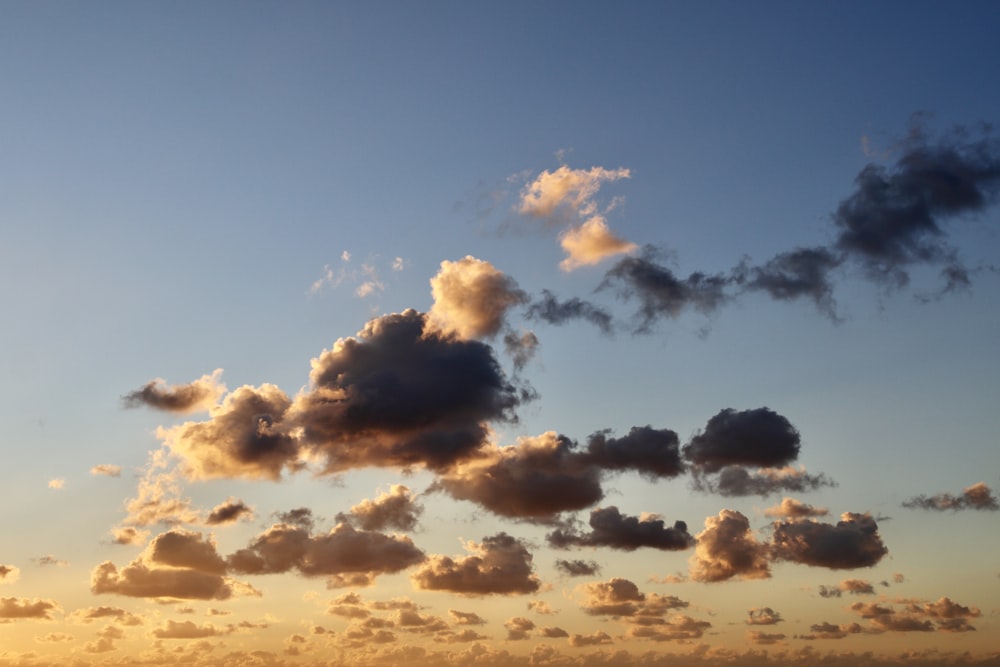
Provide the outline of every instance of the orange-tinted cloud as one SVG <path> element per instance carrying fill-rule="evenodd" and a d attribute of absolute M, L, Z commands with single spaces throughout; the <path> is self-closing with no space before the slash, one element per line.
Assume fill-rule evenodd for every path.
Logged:
<path fill-rule="evenodd" d="M 504 326 L 507 312 L 511 307 L 524 303 L 528 297 L 517 285 L 515 281 L 488 262 L 469 256 L 457 261 L 442 261 L 439 273 L 430 280 L 434 302 L 428 313 L 428 330 L 456 336 L 462 339 L 475 339 L 495 336 Z"/>
<path fill-rule="evenodd" d="M 826 516 L 830 513 L 826 508 L 818 508 L 789 497 L 784 497 L 778 505 L 765 510 L 764 515 L 768 517 L 781 518 L 796 518 Z"/>
<path fill-rule="evenodd" d="M 60 609 L 59 605 L 51 600 L 10 597 L 1 597 L 0 602 L 0 623 L 26 619 L 37 620 L 52 620 L 52 614 Z"/>
<path fill-rule="evenodd" d="M 407 531 L 415 529 L 422 507 L 416 504 L 414 496 L 406 486 L 397 484 L 391 486 L 390 491 L 382 494 L 374 500 L 365 499 L 357 505 L 353 506 L 348 514 L 337 514 L 338 521 L 351 521 L 357 523 L 363 530 L 384 530 L 390 528 Z"/>
<path fill-rule="evenodd" d="M 18 579 L 21 571 L 16 566 L 0 564 L 0 584 L 7 584 L 12 583 Z"/>
<path fill-rule="evenodd" d="M 533 621 L 524 617 L 512 617 L 505 622 L 504 626 L 507 630 L 507 641 L 525 640 L 531 638 L 531 633 L 536 627 Z"/>
<path fill-rule="evenodd" d="M 918 509 L 924 509 L 942 511 L 950 510 L 955 511 L 969 509 L 988 511 L 1000 510 L 1000 504 L 990 488 L 984 482 L 980 482 L 964 489 L 961 495 L 955 495 L 947 493 L 943 493 L 931 496 L 921 495 L 912 498 L 902 503 L 903 507 Z"/>
<path fill-rule="evenodd" d="M 538 218 L 552 218 L 560 214 L 573 217 L 588 216 L 596 212 L 596 203 L 592 200 L 604 182 L 611 182 L 630 177 L 630 170 L 623 168 L 611 170 L 600 167 L 594 167 L 589 170 L 575 169 L 562 165 L 553 172 L 543 171 L 530 183 L 523 190 L 520 197 L 519 210 L 522 214 Z"/>
<path fill-rule="evenodd" d="M 692 580 L 706 582 L 717 582 L 737 577 L 743 579 L 756 579 L 770 577 L 770 570 L 767 545 L 756 540 L 751 532 L 748 519 L 738 511 L 725 509 L 719 512 L 718 517 L 706 517 L 705 522 L 705 530 L 696 535 L 696 549 L 690 561 L 690 572 Z"/>
<path fill-rule="evenodd" d="M 782 615 L 769 607 L 763 607 L 761 608 L 753 608 L 748 611 L 748 617 L 745 624 L 752 625 L 774 625 L 783 621 Z"/>
<path fill-rule="evenodd" d="M 153 630 L 152 636 L 158 639 L 181 639 L 186 640 L 217 636 L 231 633 L 229 629 L 220 629 L 211 624 L 199 625 L 191 621 L 178 622 L 173 620 L 168 620 L 165 625 Z"/>
<path fill-rule="evenodd" d="M 555 561 L 555 568 L 570 576 L 591 576 L 598 573 L 601 569 L 599 564 L 594 561 L 586 561 L 578 559 L 570 560 L 559 559 Z"/>
<path fill-rule="evenodd" d="M 357 530 L 347 524 L 341 523 L 325 535 L 311 535 L 307 529 L 289 524 L 275 524 L 252 541 L 249 546 L 234 553 L 227 560 L 230 571 L 245 574 L 265 574 L 282 573 L 295 570 L 305 576 L 339 576 L 357 574 L 375 575 L 398 572 L 423 561 L 425 556 L 408 537 L 389 535 L 374 531 Z"/>
<path fill-rule="evenodd" d="M 443 590 L 469 596 L 524 594 L 536 592 L 541 585 L 532 568 L 532 555 L 522 542 L 502 532 L 492 536 L 484 537 L 481 543 L 468 542 L 466 549 L 474 554 L 456 559 L 445 556 L 431 556 L 426 564 L 411 576 L 415 588 L 426 590 Z"/>
<path fill-rule="evenodd" d="M 133 408 L 143 405 L 170 412 L 184 413 L 207 410 L 216 405 L 219 399 L 226 391 L 225 385 L 220 382 L 222 369 L 217 369 L 211 374 L 205 375 L 190 384 L 170 386 L 163 380 L 158 378 L 122 397 L 126 407 Z"/>
<path fill-rule="evenodd" d="M 560 244 L 567 256 L 559 265 L 563 271 L 569 272 L 581 267 L 596 264 L 610 257 L 631 252 L 639 248 L 636 244 L 625 240 L 613 234 L 608 227 L 604 217 L 600 215 L 594 215 L 579 226 L 567 230 L 560 235 Z"/>
<path fill-rule="evenodd" d="M 117 465 L 107 464 L 100 464 L 92 467 L 90 470 L 91 475 L 99 476 L 120 477 L 121 473 L 121 467 Z"/>
<path fill-rule="evenodd" d="M 242 519 L 247 520 L 253 517 L 253 510 L 241 500 L 230 496 L 227 500 L 213 508 L 205 520 L 205 525 L 222 525 L 234 523 Z"/>

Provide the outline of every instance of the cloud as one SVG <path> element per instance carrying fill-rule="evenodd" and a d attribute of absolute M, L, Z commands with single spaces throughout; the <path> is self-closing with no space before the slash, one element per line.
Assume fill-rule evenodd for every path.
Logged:
<path fill-rule="evenodd" d="M 636 298 L 640 304 L 636 317 L 635 333 L 649 333 L 656 322 L 663 317 L 674 319 L 690 308 L 705 314 L 710 314 L 733 298 L 726 290 L 734 279 L 720 274 L 711 275 L 700 272 L 691 273 L 687 278 L 679 278 L 668 268 L 657 262 L 660 253 L 655 247 L 646 245 L 639 256 L 632 256 L 621 259 L 607 272 L 598 290 L 607 289 L 617 285 L 617 295 L 626 301 Z"/>
<path fill-rule="evenodd" d="M 900 611 L 892 606 L 876 603 L 855 602 L 848 608 L 870 622 L 874 631 L 906 632 L 931 632 L 936 630 L 949 633 L 974 632 L 976 628 L 969 623 L 969 619 L 981 617 L 981 611 L 974 607 L 969 607 L 953 602 L 949 597 L 943 597 L 934 602 L 908 601 Z"/>
<path fill-rule="evenodd" d="M 89 623 L 96 620 L 103 619 L 110 619 L 115 622 L 128 626 L 142 625 L 143 621 L 140 617 L 121 608 L 105 606 L 97 606 L 99 607 L 82 608 L 73 612 L 73 616 L 84 623 Z"/>
<path fill-rule="evenodd" d="M 607 311 L 600 307 L 576 297 L 561 301 L 549 290 L 542 290 L 541 298 L 533 300 L 525 312 L 525 317 L 532 320 L 541 320 L 551 324 L 560 325 L 575 320 L 583 320 L 589 322 L 606 334 L 611 334 L 613 321 L 611 316 Z"/>
<path fill-rule="evenodd" d="M 151 564 L 187 569 L 199 572 L 222 575 L 226 570 L 226 564 L 217 552 L 215 543 L 198 532 L 176 529 L 157 535 L 147 548 L 145 559 Z"/>
<path fill-rule="evenodd" d="M 612 637 L 605 632 L 598 630 L 587 635 L 575 634 L 569 638 L 569 644 L 574 647 L 581 647 L 605 645 L 609 645 L 614 643 Z"/>
<path fill-rule="evenodd" d="M 421 465 L 440 470 L 472 454 L 486 439 L 488 421 L 515 422 L 515 411 L 523 396 L 506 380 L 489 346 L 477 341 L 458 340 L 426 330 L 427 317 L 413 310 L 372 319 L 356 338 L 342 338 L 312 362 L 311 388 L 296 398 L 291 421 L 302 433 L 303 444 L 310 452 L 325 459 L 325 472 L 331 473 L 364 466 L 407 466 Z"/>
<path fill-rule="evenodd" d="M 440 272 L 430 280 L 434 302 L 427 315 L 428 330 L 456 336 L 466 340 L 495 336 L 504 326 L 507 312 L 511 307 L 527 302 L 528 297 L 517 285 L 515 281 L 488 262 L 469 256 L 457 261 L 441 261 Z"/>
<path fill-rule="evenodd" d="M 777 506 L 766 509 L 764 515 L 768 517 L 783 518 L 797 518 L 827 516 L 829 513 L 827 508 L 818 508 L 789 497 L 784 497 L 781 502 Z"/>
<path fill-rule="evenodd" d="M 116 527 L 110 530 L 113 536 L 112 543 L 122 545 L 140 545 L 146 541 L 150 531 L 140 530 L 134 527 Z"/>
<path fill-rule="evenodd" d="M 105 561 L 93 569 L 91 576 L 91 592 L 95 594 L 113 594 L 131 597 L 149 598 L 212 600 L 226 600 L 234 595 L 234 585 L 220 574 L 189 569 L 180 569 L 168 567 L 152 567 L 140 557 L 129 565 L 120 570 L 111 561 Z"/>
<path fill-rule="evenodd" d="M 198 625 L 190 621 L 177 622 L 169 619 L 164 626 L 153 630 L 152 635 L 157 639 L 184 639 L 186 640 L 217 636 L 231 633 L 228 629 L 221 629 L 217 628 L 211 624 L 202 625 Z"/>
<path fill-rule="evenodd" d="M 35 620 L 52 620 L 52 613 L 61 609 L 59 605 L 51 600 L 10 597 L 0 597 L 0 623 L 26 619 Z"/>
<path fill-rule="evenodd" d="M 515 368 L 518 371 L 524 368 L 533 357 L 539 345 L 539 339 L 533 332 L 529 331 L 522 332 L 519 336 L 515 331 L 507 331 L 503 337 L 504 351 L 511 358 Z"/>
<path fill-rule="evenodd" d="M 358 530 L 347 524 L 339 523 L 328 534 L 312 536 L 307 528 L 286 524 L 275 524 L 253 540 L 247 548 L 239 550 L 227 558 L 230 571 L 243 574 L 275 574 L 295 570 L 305 576 L 340 576 L 356 574 L 365 574 L 373 577 L 379 574 L 399 572 L 425 560 L 424 554 L 407 536 L 389 535 L 374 531 Z"/>
<path fill-rule="evenodd" d="M 620 471 L 633 470 L 650 479 L 679 476 L 685 468 L 680 456 L 678 435 L 670 429 L 656 429 L 648 425 L 641 427 L 632 427 L 628 434 L 619 438 L 609 437 L 609 431 L 596 432 L 589 437 L 585 460 L 605 470 Z"/>
<path fill-rule="evenodd" d="M 602 184 L 630 177 L 630 170 L 623 168 L 611 170 L 600 167 L 593 167 L 589 170 L 575 169 L 563 165 L 554 171 L 544 170 L 522 190 L 518 209 L 520 213 L 531 217 L 551 219 L 562 217 L 576 218 L 593 214 L 597 211 L 594 199 Z"/>
<path fill-rule="evenodd" d="M 628 633 L 630 637 L 655 641 L 670 641 L 687 642 L 691 640 L 701 638 L 712 625 L 709 621 L 700 621 L 685 615 L 676 615 L 667 622 L 659 625 L 631 627 Z"/>
<path fill-rule="evenodd" d="M 634 251 L 638 246 L 615 235 L 609 229 L 603 216 L 594 214 L 580 226 L 566 230 L 560 235 L 560 244 L 567 256 L 559 265 L 563 271 L 569 272 L 581 267 L 593 265 L 613 256 Z"/>
<path fill-rule="evenodd" d="M 91 475 L 99 476 L 120 477 L 121 473 L 121 467 L 117 465 L 107 464 L 100 464 L 92 467 L 90 470 Z"/>
<path fill-rule="evenodd" d="M 214 507 L 205 520 L 206 525 L 222 525 L 234 523 L 242 519 L 246 520 L 252 518 L 254 511 L 241 500 L 233 497 L 230 497 L 224 502 Z"/>
<path fill-rule="evenodd" d="M 20 570 L 16 566 L 0 564 L 0 584 L 7 584 L 15 582 L 19 578 Z"/>
<path fill-rule="evenodd" d="M 472 612 L 464 612 L 452 609 L 447 610 L 454 620 L 455 624 L 460 625 L 482 625 L 486 624 L 486 620 L 481 617 L 477 614 Z"/>
<path fill-rule="evenodd" d="M 507 641 L 513 641 L 529 639 L 531 636 L 530 632 L 536 628 L 535 623 L 529 619 L 524 617 L 512 617 L 505 622 L 504 627 L 508 630 Z"/>
<path fill-rule="evenodd" d="M 702 432 L 694 436 L 683 448 L 683 456 L 705 472 L 716 472 L 727 465 L 744 465 L 758 467 L 781 467 L 797 459 L 801 445 L 799 433 L 786 418 L 765 407 L 741 411 L 726 407 L 710 419 Z"/>
<path fill-rule="evenodd" d="M 766 292 L 774 300 L 786 301 L 801 298 L 811 299 L 819 310 L 834 320 L 838 320 L 830 273 L 842 264 L 843 260 L 838 254 L 824 247 L 797 249 L 780 253 L 761 266 L 737 267 L 738 280 L 746 290 Z"/>
<path fill-rule="evenodd" d="M 875 591 L 874 586 L 868 581 L 857 579 L 849 579 L 841 581 L 836 587 L 829 587 L 821 585 L 819 588 L 819 595 L 824 598 L 841 597 L 842 593 L 846 592 L 853 595 L 874 595 Z"/>
<path fill-rule="evenodd" d="M 842 639 L 848 636 L 848 634 L 857 634 L 865 631 L 860 624 L 856 623 L 843 624 L 837 625 L 826 622 L 810 625 L 810 634 L 797 636 L 797 638 L 806 640 L 829 639 Z"/>
<path fill-rule="evenodd" d="M 474 555 L 455 559 L 445 556 L 431 556 L 423 567 L 410 576 L 415 587 L 422 590 L 442 590 L 468 596 L 526 594 L 538 591 L 541 584 L 532 569 L 532 556 L 523 543 L 505 533 L 501 532 L 493 536 L 483 538 L 482 543 L 469 542 L 465 548 Z"/>
<path fill-rule="evenodd" d="M 225 385 L 220 382 L 222 369 L 216 369 L 213 373 L 206 375 L 188 384 L 171 386 L 166 384 L 164 380 L 158 378 L 122 397 L 125 407 L 130 408 L 145 406 L 176 413 L 186 413 L 211 409 L 226 391 Z"/>
<path fill-rule="evenodd" d="M 943 511 L 949 510 L 954 511 L 969 509 L 988 511 L 1000 510 L 1000 504 L 990 488 L 984 482 L 980 482 L 964 489 L 961 495 L 954 495 L 947 493 L 943 493 L 932 496 L 920 495 L 903 502 L 902 506 L 907 508 Z"/>
<path fill-rule="evenodd" d="M 606 582 L 594 582 L 580 586 L 577 590 L 585 596 L 580 606 L 585 613 L 595 616 L 609 616 L 633 625 L 646 626 L 662 626 L 666 624 L 665 616 L 671 611 L 688 607 L 689 603 L 676 597 L 642 593 L 632 581 L 622 578 L 613 578 Z"/>
<path fill-rule="evenodd" d="M 338 514 L 336 520 L 354 522 L 364 530 L 375 531 L 391 528 L 407 531 L 414 529 L 423 508 L 415 503 L 413 495 L 405 485 L 391 485 L 390 492 L 382 494 L 374 500 L 365 499 L 359 504 L 352 507 L 349 514 Z"/>
<path fill-rule="evenodd" d="M 570 636 L 568 632 L 562 628 L 557 626 L 550 627 L 545 627 L 541 629 L 542 636 L 546 638 L 569 638 Z"/>
<path fill-rule="evenodd" d="M 167 429 L 159 429 L 157 434 L 173 452 L 184 460 L 186 475 L 195 479 L 242 477 L 250 479 L 280 479 L 282 470 L 296 458 L 298 451 L 296 442 L 282 427 L 282 422 L 292 402 L 277 386 L 266 384 L 259 387 L 243 386 L 226 395 L 221 404 L 210 409 L 210 420 L 205 422 L 189 422 Z"/>
<path fill-rule="evenodd" d="M 837 231 L 836 248 L 861 263 L 871 278 L 900 288 L 908 283 L 910 266 L 925 264 L 945 264 L 960 274 L 964 271 L 948 241 L 947 223 L 952 219 L 968 217 L 982 211 L 995 202 L 1000 186 L 1000 144 L 988 134 L 975 139 L 964 127 L 934 139 L 917 122 L 897 148 L 898 156 L 891 168 L 869 162 L 855 178 L 856 190 L 840 203 L 832 217 Z"/>
<path fill-rule="evenodd" d="M 127 517 L 123 523 L 127 526 L 114 529 L 116 544 L 140 543 L 145 538 L 146 531 L 139 531 L 134 527 L 158 524 L 172 525 L 200 523 L 200 516 L 191 506 L 190 500 L 180 497 L 181 489 L 176 468 L 177 458 L 172 456 L 169 449 L 163 447 L 150 453 L 148 464 L 137 486 L 136 497 L 126 501 Z"/>
<path fill-rule="evenodd" d="M 532 600 L 527 603 L 527 609 L 541 615 L 552 615 L 557 613 L 557 611 L 552 609 L 546 601 L 542 600 Z"/>
<path fill-rule="evenodd" d="M 435 485 L 456 498 L 474 502 L 501 516 L 544 519 L 561 512 L 582 509 L 603 499 L 599 469 L 587 463 L 584 457 L 574 449 L 575 445 L 569 438 L 550 431 L 534 437 L 520 437 L 514 446 L 499 447 L 492 445 L 482 448 L 479 457 L 463 463 L 440 475 Z"/>
<path fill-rule="evenodd" d="M 64 488 L 66 483 L 64 478 L 54 478 L 50 479 L 47 485 L 50 489 L 60 490 Z"/>
<path fill-rule="evenodd" d="M 757 631 L 748 631 L 746 636 L 747 636 L 748 641 L 756 645 L 771 645 L 779 643 L 785 640 L 786 635 L 781 633 L 768 633 Z"/>
<path fill-rule="evenodd" d="M 558 529 L 545 537 L 549 544 L 557 548 L 567 548 L 573 546 L 601 546 L 628 551 L 632 551 L 640 547 L 648 547 L 664 550 L 682 550 L 690 548 L 695 543 L 683 521 L 676 521 L 672 527 L 667 527 L 661 518 L 654 516 L 644 516 L 636 517 L 621 514 L 616 506 L 592 510 L 589 522 L 592 529 L 590 533 L 580 534 L 568 529 Z"/>
<path fill-rule="evenodd" d="M 748 610 L 748 617 L 745 624 L 752 625 L 774 625 L 784 620 L 779 613 L 768 607 L 754 608 Z"/>
<path fill-rule="evenodd" d="M 693 485 L 696 490 L 717 494 L 728 497 L 740 497 L 754 495 L 765 496 L 781 492 L 808 492 L 819 488 L 837 486 L 836 482 L 823 473 L 816 475 L 810 474 L 801 465 L 797 468 L 790 466 L 776 469 L 766 468 L 758 470 L 750 470 L 743 466 L 734 465 L 725 467 L 715 476 L 706 475 L 696 468 L 694 472 Z"/>
<path fill-rule="evenodd" d="M 570 576 L 591 576 L 600 572 L 600 565 L 594 561 L 574 560 L 567 560 L 559 559 L 555 561 L 555 568 Z"/>
<path fill-rule="evenodd" d="M 768 546 L 757 541 L 752 535 L 748 519 L 738 511 L 725 509 L 715 517 L 706 517 L 704 530 L 696 536 L 696 549 L 690 560 L 690 575 L 693 580 L 703 582 L 714 582 L 723 581 L 736 577 L 743 579 L 756 579 L 771 577 L 768 559 Z"/>
<path fill-rule="evenodd" d="M 58 558 L 50 554 L 30 559 L 40 566 L 51 566 L 62 567 L 68 565 L 67 561 Z"/>
<path fill-rule="evenodd" d="M 848 513 L 841 514 L 841 520 L 836 525 L 820 523 L 811 519 L 804 519 L 772 523 L 774 558 L 813 566 L 834 569 L 850 569 L 874 566 L 889 552 L 879 536 L 877 524 L 870 514 Z"/>

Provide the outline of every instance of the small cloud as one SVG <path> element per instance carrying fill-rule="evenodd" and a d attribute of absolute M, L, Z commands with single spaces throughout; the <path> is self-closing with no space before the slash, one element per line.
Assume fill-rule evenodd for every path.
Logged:
<path fill-rule="evenodd" d="M 422 590 L 436 590 L 449 591 L 462 595 L 470 596 L 527 594 L 538 591 L 542 584 L 532 570 L 532 556 L 523 543 L 502 532 L 490 537 L 485 537 L 481 543 L 469 542 L 465 547 L 472 555 L 455 559 L 445 556 L 431 556 L 423 567 L 412 575 L 411 579 L 415 587 Z"/>
<path fill-rule="evenodd" d="M 365 530 L 383 530 L 390 528 L 407 531 L 413 530 L 416 526 L 420 514 L 424 509 L 415 503 L 415 499 L 409 488 L 403 485 L 396 484 L 391 487 L 389 493 L 384 493 L 374 500 L 365 499 L 360 504 L 353 506 L 348 514 L 341 513 L 337 515 L 337 520 L 353 522 Z"/>
<path fill-rule="evenodd" d="M 51 566 L 64 567 L 69 564 L 67 561 L 57 558 L 51 554 L 39 557 L 33 558 L 31 560 L 40 566 Z"/>
<path fill-rule="evenodd" d="M 242 500 L 231 497 L 224 502 L 216 506 L 205 519 L 205 525 L 222 525 L 234 523 L 239 520 L 249 520 L 253 515 L 253 510 L 245 504 Z"/>
<path fill-rule="evenodd" d="M 781 521 L 772 523 L 774 559 L 786 560 L 808 565 L 833 569 L 849 569 L 874 566 L 889 552 L 879 536 L 876 520 L 869 513 L 861 514 L 848 512 L 841 515 L 841 520 L 836 525 L 821 523 L 810 519 Z"/>
<path fill-rule="evenodd" d="M 785 497 L 777 506 L 769 508 L 764 511 L 764 515 L 768 517 L 781 518 L 796 518 L 826 516 L 830 512 L 825 508 L 818 508 L 789 497 Z"/>
<path fill-rule="evenodd" d="M 555 562 L 555 568 L 570 576 L 592 576 L 596 574 L 600 571 L 600 566 L 596 561 L 572 560 L 564 560 L 560 559 Z"/>
<path fill-rule="evenodd" d="M 64 478 L 54 478 L 49 480 L 48 484 L 48 488 L 58 490 L 64 489 L 66 482 Z"/>
<path fill-rule="evenodd" d="M 61 609 L 57 603 L 51 600 L 10 597 L 2 597 L 0 601 L 0 622 L 25 619 L 42 620 L 52 620 L 52 613 Z"/>
<path fill-rule="evenodd" d="M 633 252 L 639 246 L 614 235 L 608 227 L 603 216 L 595 215 L 579 226 L 565 231 L 560 237 L 560 243 L 567 256 L 559 265 L 563 271 L 570 272 L 580 267 L 595 265 L 610 257 Z"/>
<path fill-rule="evenodd" d="M 465 340 L 494 337 L 504 325 L 507 311 L 512 307 L 524 303 L 528 296 L 519 288 L 514 280 L 486 261 L 478 259 L 470 255 L 458 261 L 442 261 L 439 272 L 430 280 L 434 302 L 428 313 L 428 324 L 432 330 L 456 335 Z"/>
<path fill-rule="evenodd" d="M 940 511 L 955 511 L 971 509 L 985 511 L 995 511 L 1000 510 L 1000 504 L 990 488 L 983 481 L 966 488 L 958 495 L 943 493 L 932 496 L 920 495 L 903 502 L 901 506 L 912 509 L 922 509 Z"/>
<path fill-rule="evenodd" d="M 590 524 L 592 531 L 588 533 L 578 533 L 570 529 L 558 529 L 546 536 L 548 543 L 557 548 L 568 548 L 572 546 L 602 546 L 621 550 L 632 551 L 641 547 L 646 547 L 674 551 L 687 549 L 694 545 L 694 538 L 688 533 L 686 524 L 681 520 L 668 527 L 661 518 L 654 516 L 630 516 L 621 514 L 616 506 L 593 510 L 590 515 Z"/>
<path fill-rule="evenodd" d="M 392 270 L 397 272 L 404 270 L 407 264 L 406 260 L 401 257 L 395 257 L 392 264 Z"/>
<path fill-rule="evenodd" d="M 145 406 L 173 413 L 187 413 L 212 409 L 226 391 L 225 385 L 220 380 L 223 369 L 216 369 L 213 373 L 206 375 L 188 384 L 168 386 L 163 379 L 156 378 L 142 387 L 125 395 L 122 399 L 126 408 L 134 408 Z"/>
<path fill-rule="evenodd" d="M 745 624 L 752 625 L 774 625 L 784 620 L 779 613 L 768 607 L 754 608 L 748 610 L 748 617 Z"/>
<path fill-rule="evenodd" d="M 120 477 L 121 473 L 121 466 L 109 464 L 100 464 L 92 467 L 90 470 L 90 474 L 97 476 Z"/>
<path fill-rule="evenodd" d="M 18 580 L 21 571 L 16 566 L 0 564 L 0 584 L 9 584 Z"/>
<path fill-rule="evenodd" d="M 717 582 L 733 578 L 750 579 L 770 578 L 769 549 L 767 545 L 756 540 L 750 530 L 749 520 L 739 511 L 724 509 L 715 517 L 706 517 L 705 530 L 697 535 L 695 552 L 690 561 L 690 574 L 692 581 Z"/>

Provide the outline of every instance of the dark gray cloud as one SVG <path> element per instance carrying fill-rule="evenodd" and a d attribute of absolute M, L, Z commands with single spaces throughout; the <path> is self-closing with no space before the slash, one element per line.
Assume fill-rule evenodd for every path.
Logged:
<path fill-rule="evenodd" d="M 753 608 L 748 611 L 748 617 L 745 624 L 752 625 L 774 625 L 783 621 L 782 615 L 769 607 L 763 607 L 761 608 Z"/>
<path fill-rule="evenodd" d="M 672 527 L 666 526 L 664 521 L 658 517 L 650 516 L 635 517 L 621 514 L 616 506 L 594 509 L 590 515 L 589 523 L 592 530 L 588 533 L 578 533 L 570 529 L 558 529 L 545 537 L 552 547 L 563 548 L 584 546 L 591 547 L 603 546 L 621 550 L 632 551 L 641 547 L 646 547 L 664 550 L 683 550 L 694 546 L 694 541 L 683 521 L 676 521 Z"/>
<path fill-rule="evenodd" d="M 754 409 L 738 411 L 731 408 L 724 409 L 708 420 L 704 430 L 683 447 L 683 455 L 704 472 L 716 472 L 727 465 L 744 465 L 758 467 L 781 467 L 793 461 L 798 457 L 800 449 L 800 437 L 798 432 L 786 418 L 765 407 Z"/>
<path fill-rule="evenodd" d="M 649 333 L 656 322 L 662 318 L 675 318 L 690 309 L 707 314 L 712 313 L 733 298 L 726 290 L 735 282 L 735 277 L 718 274 L 712 275 L 696 271 L 685 278 L 679 278 L 668 268 L 658 263 L 661 252 L 653 246 L 647 245 L 639 256 L 629 256 L 618 261 L 606 274 L 598 289 L 616 288 L 617 295 L 627 302 L 634 298 L 639 302 L 635 331 L 639 333 Z"/>
<path fill-rule="evenodd" d="M 234 498 L 229 498 L 224 502 L 215 507 L 206 518 L 205 523 L 208 525 L 223 525 L 233 523 L 241 519 L 253 517 L 253 510 L 241 500 Z"/>
<path fill-rule="evenodd" d="M 986 511 L 993 511 L 1000 510 L 1000 504 L 990 488 L 985 483 L 981 482 L 964 489 L 961 495 L 955 495 L 948 493 L 937 494 L 932 496 L 918 495 L 902 503 L 903 507 L 914 509 L 923 509 L 941 511 L 954 511 L 970 509 Z"/>
<path fill-rule="evenodd" d="M 842 264 L 842 259 L 826 247 L 798 248 L 799 249 L 780 253 L 761 266 L 742 266 L 735 272 L 741 277 L 737 280 L 748 290 L 764 292 L 776 300 L 787 301 L 802 298 L 811 299 L 821 312 L 836 320 L 836 305 L 833 295 L 833 285 L 830 279 L 831 272 Z"/>
<path fill-rule="evenodd" d="M 578 559 L 570 560 L 559 559 L 555 561 L 555 568 L 570 576 L 592 576 L 600 571 L 600 565 L 594 561 L 586 561 Z"/>
<path fill-rule="evenodd" d="M 348 524 L 339 524 L 327 534 L 312 536 L 307 528 L 287 524 L 275 524 L 252 541 L 248 547 L 237 551 L 226 559 L 230 571 L 243 574 L 265 574 L 282 573 L 295 570 L 306 576 L 341 576 L 359 573 L 373 577 L 378 574 L 399 572 L 424 561 L 426 556 L 408 537 L 354 529 Z"/>
<path fill-rule="evenodd" d="M 481 450 L 480 457 L 463 463 L 440 475 L 433 488 L 442 489 L 456 498 L 474 502 L 501 516 L 546 520 L 561 512 L 581 509 L 591 506 L 603 498 L 600 469 L 587 463 L 569 438 L 551 431 L 538 436 L 520 438 L 516 445 L 504 447 L 491 445 Z"/>
<path fill-rule="evenodd" d="M 513 331 L 509 330 L 504 333 L 503 340 L 505 353 L 511 358 L 515 369 L 518 371 L 522 370 L 533 357 L 539 345 L 539 341 L 536 335 L 532 331 L 523 332 L 520 335 Z"/>
<path fill-rule="evenodd" d="M 188 384 L 170 386 L 160 379 L 153 380 L 122 397 L 124 405 L 128 408 L 146 406 L 170 412 L 182 413 L 211 408 L 225 391 L 225 387 L 219 381 L 221 370 L 216 371 Z"/>
<path fill-rule="evenodd" d="M 407 531 L 415 529 L 419 516 L 424 509 L 416 503 L 414 497 L 407 486 L 399 485 L 392 485 L 390 491 L 382 494 L 374 500 L 365 499 L 357 505 L 353 506 L 348 514 L 338 513 L 336 520 L 355 523 L 365 530 L 384 530 L 390 528 Z"/>
<path fill-rule="evenodd" d="M 870 514 L 844 513 L 836 525 L 817 522 L 811 519 L 805 519 L 773 523 L 773 553 L 775 559 L 792 561 L 808 565 L 833 569 L 850 569 L 874 566 L 889 552 L 879 534 L 876 522 Z"/>
<path fill-rule="evenodd" d="M 522 542 L 502 532 L 492 536 L 484 537 L 482 543 L 469 543 L 466 548 L 473 554 L 455 559 L 445 556 L 431 556 L 426 564 L 410 577 L 417 589 L 448 591 L 467 596 L 529 594 L 539 590 L 541 583 L 532 570 L 532 555 Z"/>
<path fill-rule="evenodd" d="M 612 333 L 613 320 L 610 314 L 602 308 L 594 304 L 576 297 L 561 301 L 549 290 L 543 290 L 541 298 L 534 300 L 526 310 L 525 317 L 532 320 L 539 320 L 552 324 L 560 325 L 571 321 L 580 320 L 589 322 L 606 334 Z"/>
<path fill-rule="evenodd" d="M 707 475 L 695 468 L 692 486 L 697 490 L 729 497 L 741 497 L 755 495 L 763 497 L 777 493 L 813 491 L 820 488 L 837 486 L 836 482 L 823 473 L 814 475 L 807 472 L 802 467 L 766 468 L 752 471 L 744 466 L 733 465 L 722 468 L 716 475 Z"/>
<path fill-rule="evenodd" d="M 629 470 L 638 472 L 644 476 L 653 478 L 678 476 L 685 468 L 680 456 L 678 435 L 670 429 L 656 429 L 648 425 L 641 427 L 632 427 L 627 435 L 618 438 L 610 437 L 608 431 L 596 432 L 589 437 L 585 460 L 606 470 L 622 471 Z"/>
<path fill-rule="evenodd" d="M 891 167 L 870 163 L 855 178 L 856 190 L 841 202 L 832 217 L 837 230 L 836 249 L 861 262 L 871 278 L 897 286 L 905 286 L 909 279 L 908 268 L 921 264 L 948 264 L 953 276 L 962 277 L 963 270 L 948 242 L 947 222 L 981 212 L 995 202 L 1000 186 L 1000 144 L 985 131 L 977 136 L 962 127 L 936 138 L 932 138 L 918 122 L 912 126 L 908 136 L 897 146 L 898 156 Z"/>
<path fill-rule="evenodd" d="M 310 389 L 295 400 L 295 424 L 302 428 L 304 445 L 325 459 L 327 472 L 337 472 L 357 467 L 422 465 L 441 470 L 468 456 L 487 440 L 488 422 L 517 420 L 514 411 L 522 399 L 515 387 L 507 381 L 489 345 L 473 340 L 464 340 L 428 330 L 425 314 L 411 310 L 371 320 L 356 338 L 343 338 L 313 361 Z"/>

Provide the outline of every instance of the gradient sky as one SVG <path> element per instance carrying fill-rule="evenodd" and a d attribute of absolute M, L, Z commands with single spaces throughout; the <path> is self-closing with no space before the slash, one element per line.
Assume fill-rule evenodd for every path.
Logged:
<path fill-rule="evenodd" d="M 5 315 L 0 341 L 3 506 L 0 513 L 0 665 L 631 665 L 994 664 L 1000 657 L 1000 453 L 1000 207 L 1000 89 L 996 85 L 1000 7 L 992 2 L 937 3 L 225 2 L 7 2 L 0 6 L 0 301 Z"/>

